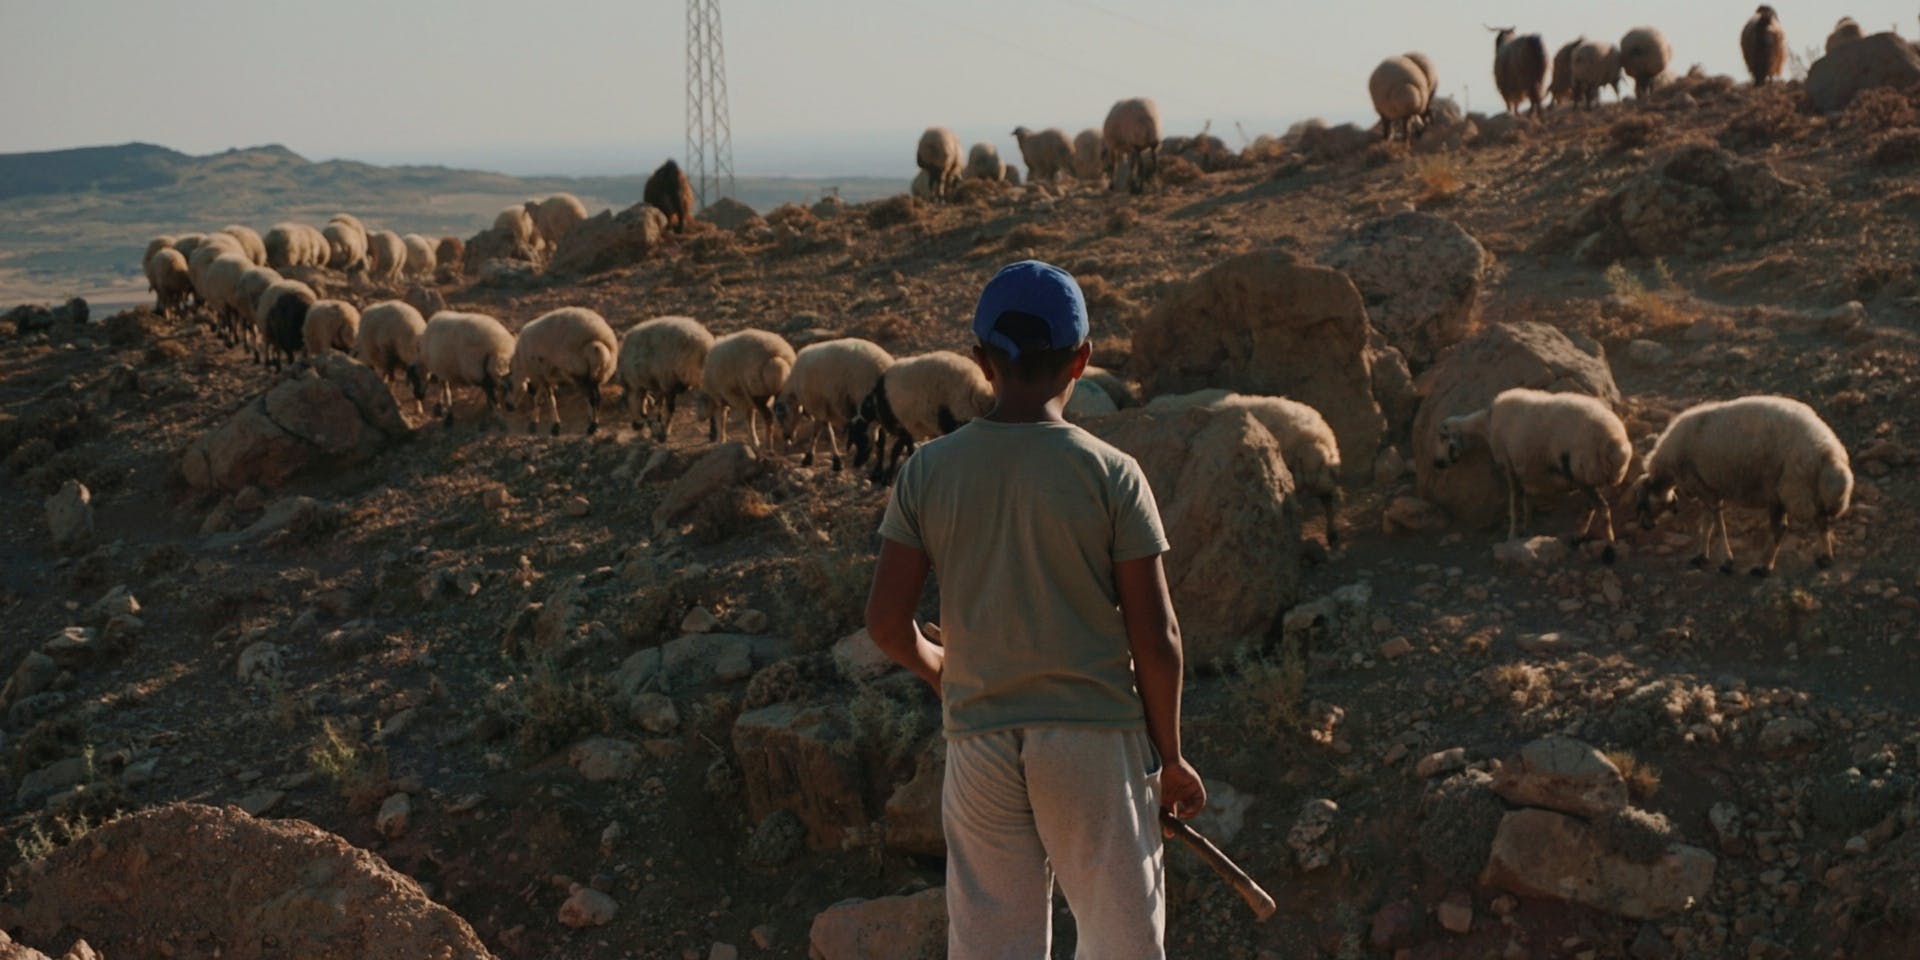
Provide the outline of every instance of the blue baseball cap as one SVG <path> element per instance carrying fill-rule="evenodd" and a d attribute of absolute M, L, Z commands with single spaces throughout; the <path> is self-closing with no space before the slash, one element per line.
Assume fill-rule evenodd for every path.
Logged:
<path fill-rule="evenodd" d="M 1003 267 L 987 284 L 977 302 L 972 329 L 981 343 L 1004 350 L 1010 358 L 1017 359 L 1023 351 L 1075 349 L 1089 337 L 1089 322 L 1083 293 L 1074 278 L 1064 270 L 1038 260 L 1026 260 Z"/>

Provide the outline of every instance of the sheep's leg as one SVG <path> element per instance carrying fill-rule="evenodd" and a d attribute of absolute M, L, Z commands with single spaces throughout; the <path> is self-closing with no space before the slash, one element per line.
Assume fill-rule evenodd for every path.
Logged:
<path fill-rule="evenodd" d="M 1508 469 L 1505 473 L 1507 484 L 1509 515 L 1509 528 L 1507 540 L 1511 541 L 1517 538 L 1520 527 L 1520 504 L 1524 495 L 1521 490 L 1519 480 L 1512 471 Z"/>
<path fill-rule="evenodd" d="M 597 411 L 601 398 L 601 390 L 599 384 L 590 382 L 586 386 L 586 390 L 589 408 L 589 420 L 586 432 L 589 436 L 597 431 Z"/>
<path fill-rule="evenodd" d="M 821 421 L 827 434 L 831 456 L 832 469 L 837 472 L 842 469 L 842 456 L 841 447 L 830 421 Z"/>
<path fill-rule="evenodd" d="M 450 381 L 442 381 L 442 398 L 438 412 L 444 416 L 444 427 L 452 428 L 454 422 L 452 390 Z"/>
<path fill-rule="evenodd" d="M 1716 502 L 1714 506 L 1714 510 L 1719 531 L 1721 551 L 1724 557 L 1720 569 L 1723 574 L 1732 574 L 1734 566 L 1734 554 L 1731 547 L 1728 526 L 1724 516 L 1724 504 Z"/>
<path fill-rule="evenodd" d="M 1832 526 L 1832 518 L 1822 516 L 1817 521 L 1818 528 L 1823 544 L 1823 552 L 1816 557 L 1816 566 L 1820 569 L 1824 570 L 1832 567 L 1835 559 Z"/>
<path fill-rule="evenodd" d="M 549 383 L 546 389 L 546 395 L 553 419 L 553 423 L 550 431 L 551 435 L 557 436 L 561 431 L 560 414 L 558 409 L 557 394 L 557 384 Z"/>
<path fill-rule="evenodd" d="M 1592 529 L 1592 521 L 1597 516 L 1602 520 L 1604 527 L 1605 545 L 1600 558 L 1603 563 L 1610 564 L 1616 559 L 1615 534 L 1610 503 L 1599 487 L 1589 487 L 1588 490 L 1594 500 L 1595 506 L 1590 512 L 1583 532 L 1590 538 Z"/>
<path fill-rule="evenodd" d="M 656 429 L 656 442 L 666 443 L 669 435 L 672 418 L 676 408 L 678 391 L 669 391 L 662 406 L 663 410 Z"/>
<path fill-rule="evenodd" d="M 1767 577 L 1774 568 L 1787 525 L 1787 517 L 1784 507 L 1774 506 L 1769 513 L 1769 527 L 1770 543 L 1762 565 L 1751 568 L 1749 574 L 1755 577 Z"/>
<path fill-rule="evenodd" d="M 725 402 L 715 401 L 710 417 L 710 428 L 709 437 L 711 442 L 723 442 L 725 439 L 729 409 Z"/>
<path fill-rule="evenodd" d="M 1325 515 L 1326 541 L 1329 547 L 1337 547 L 1339 540 L 1339 536 L 1337 520 L 1338 502 L 1338 491 L 1326 493 L 1322 498 L 1323 507 Z"/>
<path fill-rule="evenodd" d="M 640 432 L 645 428 L 643 419 L 647 407 L 645 395 L 637 390 L 629 388 L 626 392 L 625 401 L 630 416 L 631 428 L 636 432 Z"/>

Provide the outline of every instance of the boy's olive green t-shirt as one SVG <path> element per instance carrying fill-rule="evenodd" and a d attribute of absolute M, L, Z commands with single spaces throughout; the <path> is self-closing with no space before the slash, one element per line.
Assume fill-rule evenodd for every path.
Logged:
<path fill-rule="evenodd" d="M 945 650 L 942 693 L 945 732 L 951 738 L 1022 726 L 1138 727 L 1144 720 L 1114 581 L 1114 563 L 1154 556 L 1169 549 L 1153 496 L 1137 461 L 1076 426 L 1063 423 L 1006 423 L 979 418 L 950 434 L 920 446 L 899 472 L 880 530 L 884 537 L 927 553 L 940 586 L 940 620 Z"/>

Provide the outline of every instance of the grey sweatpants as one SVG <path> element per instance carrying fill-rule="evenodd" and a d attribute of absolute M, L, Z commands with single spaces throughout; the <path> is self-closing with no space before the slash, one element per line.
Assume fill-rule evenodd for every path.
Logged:
<path fill-rule="evenodd" d="M 1162 960 L 1165 907 L 1161 833 L 1158 826 L 1160 763 L 1144 731 L 1053 727 L 1032 727 L 957 738 L 948 741 L 942 800 L 947 850 L 948 960 L 1045 960 L 1050 956 L 1053 882 L 1057 875 L 1078 930 L 1077 960 Z"/>

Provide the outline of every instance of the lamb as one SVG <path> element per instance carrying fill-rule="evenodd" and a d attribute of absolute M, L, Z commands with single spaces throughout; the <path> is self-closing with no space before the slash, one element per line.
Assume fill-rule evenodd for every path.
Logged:
<path fill-rule="evenodd" d="M 1612 513 L 1608 493 L 1624 481 L 1633 452 L 1624 424 L 1606 403 L 1588 395 L 1515 388 L 1499 393 L 1488 408 L 1442 420 L 1439 430 L 1441 451 L 1434 465 L 1443 468 L 1458 461 L 1475 443 L 1484 443 L 1507 480 L 1509 507 L 1509 540 L 1517 537 L 1523 525 L 1532 522 L 1530 497 L 1576 489 L 1586 492 L 1594 502 L 1574 542 L 1589 540 L 1596 515 L 1603 519 L 1606 545 L 1600 559 L 1610 564 L 1615 557 Z"/>
<path fill-rule="evenodd" d="M 405 250 L 404 273 L 409 277 L 419 279 L 430 279 L 435 272 L 437 261 L 435 254 L 434 242 L 419 234 L 408 234 L 401 237 Z"/>
<path fill-rule="evenodd" d="M 569 193 L 558 193 L 536 203 L 529 202 L 528 211 L 533 220 L 536 231 L 548 248 L 556 248 L 562 238 L 579 224 L 588 218 L 586 207 L 577 197 Z"/>
<path fill-rule="evenodd" d="M 420 371 L 418 365 L 421 342 L 427 323 L 418 310 L 401 300 L 389 300 L 370 305 L 362 315 L 353 347 L 353 355 L 389 382 L 396 371 L 403 371 L 409 385 L 416 397 L 416 413 L 420 408 Z"/>
<path fill-rule="evenodd" d="M 961 167 L 961 153 L 958 139 L 950 129 L 936 126 L 927 128 L 920 137 L 916 153 L 916 163 L 920 170 L 927 174 L 930 194 L 935 201 L 945 201 L 953 184 L 959 179 Z"/>
<path fill-rule="evenodd" d="M 484 314 L 441 311 L 428 320 L 421 337 L 418 366 L 420 374 L 415 383 L 415 400 L 423 400 L 427 389 L 437 380 L 442 391 L 434 413 L 444 416 L 445 427 L 453 426 L 453 386 L 478 386 L 485 394 L 488 410 L 497 419 L 501 393 L 509 376 L 511 359 L 515 346 L 514 336 L 497 319 Z"/>
<path fill-rule="evenodd" d="M 1864 34 L 1860 24 L 1850 17 L 1842 17 L 1836 24 L 1826 41 L 1825 49 L 1827 53 L 1831 53 L 1837 48 L 1864 38 Z"/>
<path fill-rule="evenodd" d="M 236 224 L 230 224 L 222 228 L 219 232 L 231 236 L 237 241 L 252 264 L 257 266 L 266 264 L 266 253 L 263 240 L 257 232 L 247 226 Z"/>
<path fill-rule="evenodd" d="M 327 223 L 321 231 L 328 248 L 327 265 L 337 270 L 350 271 L 364 269 L 368 263 L 368 235 L 361 229 L 356 229 L 355 225 L 336 220 Z"/>
<path fill-rule="evenodd" d="M 315 302 L 308 308 L 302 334 L 305 350 L 309 357 L 324 355 L 337 350 L 345 354 L 353 349 L 357 339 L 362 317 L 358 309 L 346 301 L 328 299 Z"/>
<path fill-rule="evenodd" d="M 1091 127 L 1078 132 L 1073 141 L 1072 173 L 1076 179 L 1089 182 L 1101 180 L 1107 168 L 1106 148 L 1101 132 Z"/>
<path fill-rule="evenodd" d="M 407 260 L 407 250 L 404 242 L 398 234 L 390 230 L 379 230 L 368 235 L 368 275 L 370 280 L 377 283 L 393 284 L 398 282 Z"/>
<path fill-rule="evenodd" d="M 1005 165 L 998 156 L 997 149 L 991 142 L 981 141 L 971 146 L 964 174 L 966 178 L 994 181 L 1001 181 L 1004 177 Z"/>
<path fill-rule="evenodd" d="M 1157 173 L 1159 145 L 1161 140 L 1159 116 L 1156 104 L 1148 97 L 1119 100 L 1110 109 L 1103 127 L 1103 138 L 1111 164 L 1110 189 L 1117 191 L 1124 188 L 1137 195 Z"/>
<path fill-rule="evenodd" d="M 1427 81 L 1424 73 L 1415 62 L 1403 56 L 1384 58 L 1371 74 L 1368 86 L 1374 109 L 1380 117 L 1386 141 L 1393 141 L 1396 127 L 1401 131 L 1403 141 L 1410 143 L 1423 124 L 1422 118 L 1427 108 Z"/>
<path fill-rule="evenodd" d="M 1849 511 L 1854 481 L 1847 451 L 1829 426 L 1805 403 L 1779 396 L 1747 396 L 1732 400 L 1699 404 L 1676 415 L 1654 445 L 1636 497 L 1642 528 L 1652 529 L 1660 514 L 1676 506 L 1680 494 L 1701 502 L 1708 508 L 1701 552 L 1692 562 L 1697 567 L 1710 562 L 1714 529 L 1718 528 L 1725 559 L 1719 569 L 1730 574 L 1734 562 L 1723 512 L 1725 504 L 1769 510 L 1770 543 L 1762 563 L 1750 569 L 1751 575 L 1762 578 L 1773 570 L 1788 520 L 1817 529 L 1823 543 L 1815 564 L 1823 570 L 1833 565 L 1832 523 Z"/>
<path fill-rule="evenodd" d="M 636 432 L 643 429 L 643 420 L 650 412 L 650 407 L 657 404 L 661 412 L 653 432 L 656 441 L 666 443 L 678 396 L 688 391 L 702 389 L 705 361 L 714 342 L 714 336 L 702 325 L 687 316 L 668 316 L 643 321 L 627 331 L 621 340 L 618 358 L 618 378 L 626 393 L 626 400 Z"/>
<path fill-rule="evenodd" d="M 318 298 L 309 286 L 298 281 L 283 279 L 272 284 L 263 292 L 255 309 L 256 318 L 264 335 L 264 357 L 257 357 L 271 370 L 279 370 L 283 359 L 289 363 L 305 347 L 304 330 L 307 313 Z"/>
<path fill-rule="evenodd" d="M 1438 77 L 1437 68 L 1429 57 L 1423 53 L 1415 51 L 1404 54 L 1405 58 L 1415 64 L 1420 70 L 1425 80 L 1425 92 L 1424 99 L 1426 106 L 1421 115 L 1422 122 L 1431 125 L 1432 119 L 1432 107 L 1438 96 Z"/>
<path fill-rule="evenodd" d="M 151 289 L 156 295 L 155 311 L 164 316 L 171 316 L 184 309 L 188 298 L 192 291 L 191 279 L 185 257 L 172 247 L 165 247 L 156 251 L 145 260 L 143 268 Z"/>
<path fill-rule="evenodd" d="M 1547 55 L 1544 43 L 1537 33 L 1517 37 L 1514 26 L 1498 30 L 1496 37 L 1494 72 L 1496 84 L 1509 114 L 1518 115 L 1522 100 L 1530 104 L 1529 116 L 1538 121 L 1547 67 Z"/>
<path fill-rule="evenodd" d="M 693 216 L 696 201 L 688 178 L 674 160 L 668 159 L 649 177 L 643 189 L 643 202 L 661 211 L 676 232 L 684 233 Z"/>
<path fill-rule="evenodd" d="M 836 423 L 850 424 L 864 400 L 895 360 L 887 351 L 867 339 L 849 338 L 811 344 L 798 352 L 786 385 L 774 406 L 774 420 L 787 440 L 801 417 L 808 418 L 815 424 L 801 465 L 812 466 L 821 428 L 827 433 L 834 471 L 842 469 L 841 446 L 832 426 Z"/>
<path fill-rule="evenodd" d="M 509 411 L 517 409 L 519 396 L 525 394 L 532 402 L 528 433 L 538 433 L 543 393 L 554 418 L 550 433 L 556 436 L 562 432 L 556 392 L 561 385 L 578 385 L 584 392 L 590 409 L 586 434 L 596 433 L 601 388 L 614 374 L 619 346 L 615 333 L 600 314 L 587 308 L 563 307 L 544 314 L 522 327 L 509 362 L 508 386 L 503 403 Z"/>
<path fill-rule="evenodd" d="M 1769 5 L 1761 5 L 1743 28 L 1740 38 L 1742 54 L 1755 86 L 1765 85 L 1781 73 L 1785 65 L 1787 45 L 1786 35 L 1775 10 Z"/>
<path fill-rule="evenodd" d="M 724 441 L 727 417 L 730 410 L 736 407 L 747 414 L 751 444 L 757 449 L 761 443 L 756 421 L 762 415 L 768 420 L 769 441 L 773 440 L 772 403 L 785 386 L 796 356 L 795 351 L 782 337 L 764 330 L 747 329 L 716 339 L 709 350 L 703 369 L 704 398 L 709 420 L 709 440 Z"/>
<path fill-rule="evenodd" d="M 1557 107 L 1565 101 L 1573 98 L 1574 86 L 1572 59 L 1575 50 L 1586 41 L 1583 36 L 1564 45 L 1555 53 L 1552 64 L 1552 73 L 1548 89 L 1552 105 Z"/>
<path fill-rule="evenodd" d="M 1622 71 L 1635 81 L 1635 99 L 1643 99 L 1648 96 L 1666 70 L 1672 59 L 1672 48 L 1662 32 L 1649 26 L 1631 28 L 1622 38 L 1619 47 Z"/>
<path fill-rule="evenodd" d="M 1595 107 L 1599 102 L 1599 87 L 1610 86 L 1618 100 L 1621 77 L 1620 55 L 1617 46 L 1601 41 L 1585 41 L 1575 50 L 1572 59 L 1574 101 L 1584 106 Z"/>
<path fill-rule="evenodd" d="M 1052 183 L 1062 172 L 1069 172 L 1073 166 L 1074 149 L 1063 130 L 1051 127 L 1035 132 L 1024 126 L 1018 126 L 1012 132 L 1027 167 L 1027 180 L 1031 183 Z"/>
<path fill-rule="evenodd" d="M 993 406 L 992 388 L 976 361 L 951 351 L 937 351 L 897 361 L 886 370 L 847 427 L 855 453 L 853 466 L 862 466 L 871 455 L 875 461 L 870 477 L 876 483 L 887 483 L 900 460 L 911 451 L 916 442 L 948 434 L 971 419 L 986 414 Z M 888 437 L 895 441 L 891 453 L 885 449 Z M 872 433 L 875 424 L 879 429 L 877 448 Z"/>

